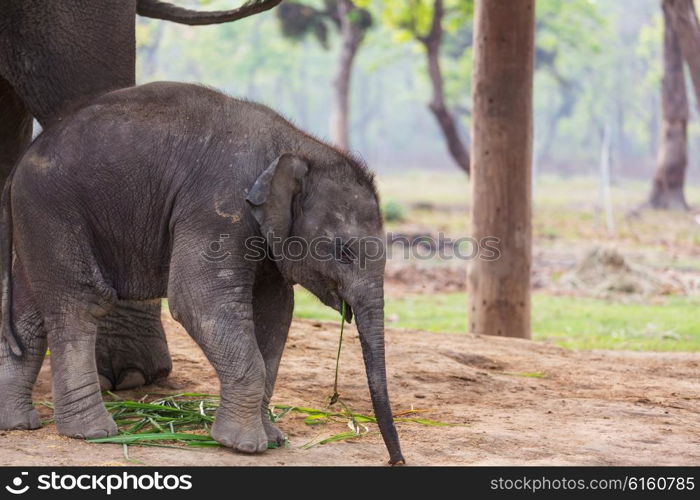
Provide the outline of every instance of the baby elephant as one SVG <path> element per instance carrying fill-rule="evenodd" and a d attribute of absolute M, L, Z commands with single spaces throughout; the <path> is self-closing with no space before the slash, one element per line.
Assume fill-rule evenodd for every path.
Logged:
<path fill-rule="evenodd" d="M 172 314 L 200 346 L 220 378 L 221 401 L 211 433 L 218 442 L 242 452 L 263 452 L 270 441 L 282 442 L 284 435 L 269 421 L 267 410 L 292 316 L 294 282 L 303 285 L 327 305 L 339 311 L 345 300 L 347 317 L 356 316 L 373 406 L 392 464 L 403 460 L 388 397 L 384 353 L 383 305 L 383 229 L 377 195 L 371 175 L 357 160 L 302 132 L 267 107 L 234 99 L 204 87 L 172 83 L 156 83 L 109 93 L 46 130 L 27 151 L 6 186 L 2 204 L 3 232 L 1 240 L 3 341 L 0 345 L 0 429 L 29 429 L 41 425 L 31 400 L 31 392 L 48 344 L 51 354 L 56 429 L 63 435 L 84 438 L 114 435 L 118 429 L 102 403 L 95 359 L 96 325 L 119 300 L 145 301 L 167 296 Z M 362 245 L 373 242 L 372 259 Z"/>

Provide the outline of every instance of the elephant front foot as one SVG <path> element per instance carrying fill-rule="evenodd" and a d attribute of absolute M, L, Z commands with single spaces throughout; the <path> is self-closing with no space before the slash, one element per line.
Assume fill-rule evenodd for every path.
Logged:
<path fill-rule="evenodd" d="M 266 450 L 268 445 L 268 436 L 262 424 L 259 420 L 248 424 L 240 424 L 230 419 L 217 417 L 213 425 L 211 434 L 214 439 L 223 445 L 237 451 L 250 454 L 255 453 L 260 453 Z"/>
<path fill-rule="evenodd" d="M 118 301 L 114 309 L 100 322 L 96 345 L 96 357 L 101 390 L 125 390 L 151 384 L 167 377 L 173 368 L 164 331 L 160 322 L 161 308 L 161 300 L 139 301 Z"/>
<path fill-rule="evenodd" d="M 55 419 L 57 430 L 61 435 L 78 439 L 90 439 L 108 437 L 118 434 L 118 429 L 113 419 L 105 409 L 103 404 L 93 410 L 67 416 L 56 415 Z"/>

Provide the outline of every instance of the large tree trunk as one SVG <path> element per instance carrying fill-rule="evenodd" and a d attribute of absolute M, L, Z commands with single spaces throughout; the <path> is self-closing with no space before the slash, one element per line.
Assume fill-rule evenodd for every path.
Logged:
<path fill-rule="evenodd" d="M 531 201 L 532 116 L 535 0 L 478 0 L 476 4 L 474 42 L 474 105 L 472 142 L 472 235 L 480 241 L 488 237 L 497 238 L 500 255 L 495 259 L 478 258 L 471 263 L 469 271 L 470 311 L 469 328 L 471 333 L 530 338 Z"/>
<path fill-rule="evenodd" d="M 663 120 L 661 141 L 658 156 L 658 164 L 649 201 L 650 206 L 657 209 L 687 210 L 687 206 L 684 194 L 684 184 L 687 161 L 687 125 L 689 110 L 683 68 L 683 58 L 675 26 L 671 21 L 673 0 L 664 0 L 663 7 L 665 25 L 664 46 L 664 74 L 662 84 L 662 104 Z"/>
<path fill-rule="evenodd" d="M 688 65 L 695 92 L 697 105 L 700 107 L 700 28 L 693 0 L 663 0 L 663 5 L 665 16 L 667 16 L 667 27 L 670 22 L 677 37 L 683 57 Z"/>
<path fill-rule="evenodd" d="M 432 96 L 429 107 L 436 119 L 445 139 L 450 154 L 459 167 L 469 175 L 470 171 L 470 159 L 468 149 L 461 140 L 456 121 L 446 106 L 444 92 L 444 83 L 440 65 L 439 54 L 443 36 L 442 20 L 444 16 L 444 9 L 443 0 L 435 0 L 433 18 L 430 31 L 427 36 L 418 38 L 426 46 L 428 65 L 428 71 L 432 86 Z"/>
<path fill-rule="evenodd" d="M 339 63 L 333 85 L 334 91 L 332 106 L 330 128 L 332 141 L 342 149 L 349 149 L 350 144 L 349 135 L 349 112 L 350 90 L 353 63 L 358 49 L 363 37 L 363 31 L 358 22 L 353 22 L 352 11 L 356 8 L 351 0 L 338 0 L 338 13 L 342 43 Z"/>

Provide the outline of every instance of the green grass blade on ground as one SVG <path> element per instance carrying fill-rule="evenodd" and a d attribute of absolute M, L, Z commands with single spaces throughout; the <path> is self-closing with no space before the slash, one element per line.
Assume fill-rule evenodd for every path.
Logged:
<path fill-rule="evenodd" d="M 212 443 L 217 446 L 220 446 L 216 441 L 212 440 L 210 436 L 187 433 L 180 433 L 159 432 L 155 433 L 123 434 L 110 437 L 89 439 L 93 443 L 135 444 L 141 441 L 174 441 L 188 444 L 196 442 L 199 443 Z"/>

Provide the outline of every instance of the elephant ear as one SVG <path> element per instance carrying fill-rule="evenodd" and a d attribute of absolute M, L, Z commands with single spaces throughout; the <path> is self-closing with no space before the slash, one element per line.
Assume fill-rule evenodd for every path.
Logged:
<path fill-rule="evenodd" d="M 246 197 L 246 201 L 250 204 L 252 214 L 259 225 L 261 232 L 269 241 L 272 236 L 279 238 L 285 238 L 289 236 L 293 221 L 293 207 L 294 197 L 302 191 L 303 179 L 309 169 L 305 160 L 293 154 L 286 153 L 281 155 L 259 175 Z"/>

